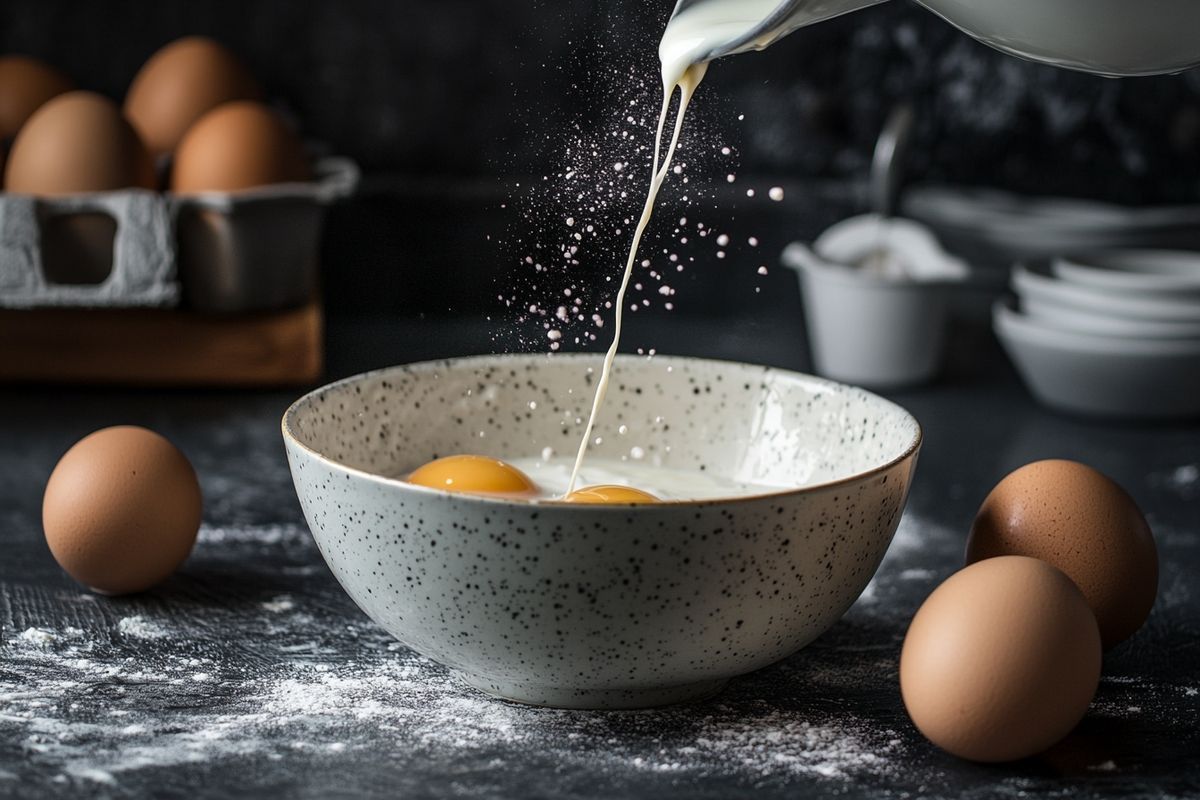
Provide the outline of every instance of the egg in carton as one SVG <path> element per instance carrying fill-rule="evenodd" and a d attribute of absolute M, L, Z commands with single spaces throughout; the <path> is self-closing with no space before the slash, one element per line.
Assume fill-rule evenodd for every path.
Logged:
<path fill-rule="evenodd" d="M 270 185 L 236 192 L 205 192 L 185 195 L 161 194 L 140 188 L 60 197 L 38 197 L 16 194 L 0 194 L 0 307 L 23 308 L 58 306 L 93 307 L 185 307 L 204 312 L 235 312 L 284 308 L 308 301 L 315 287 L 321 225 L 327 205 L 352 193 L 360 177 L 356 165 L 346 158 L 326 157 L 315 161 L 313 181 Z"/>
<path fill-rule="evenodd" d="M 176 265 L 186 307 L 206 312 L 235 312 L 296 306 L 311 298 L 316 287 L 321 229 L 327 205 L 352 194 L 360 176 L 354 163 L 346 158 L 326 157 L 314 162 L 314 181 L 299 183 L 277 184 L 235 192 L 208 192 L 184 196 L 167 196 L 175 234 Z"/>

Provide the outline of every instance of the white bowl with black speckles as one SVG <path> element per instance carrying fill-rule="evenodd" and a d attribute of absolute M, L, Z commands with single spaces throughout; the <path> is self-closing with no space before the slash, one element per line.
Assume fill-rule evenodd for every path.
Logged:
<path fill-rule="evenodd" d="M 667 466 L 708 471 L 786 488 L 760 495 L 632 506 L 569 505 L 453 494 L 405 483 L 400 477 L 437 455 L 468 452 L 503 458 L 537 455 L 545 446 L 573 453 L 591 399 L 600 359 L 593 355 L 519 355 L 474 357 L 401 366 L 339 381 L 304 396 L 284 414 L 283 433 L 295 487 L 318 547 L 338 580 L 363 611 L 407 646 L 457 671 L 471 685 L 507 699 L 548 706 L 595 708 L 648 707 L 709 696 L 731 678 L 766 666 L 796 651 L 830 627 L 858 597 L 877 569 L 901 518 L 921 442 L 920 426 L 904 409 L 869 392 L 810 376 L 752 365 L 673 357 L 620 357 L 597 429 L 597 456 L 619 459 L 634 441 Z"/>

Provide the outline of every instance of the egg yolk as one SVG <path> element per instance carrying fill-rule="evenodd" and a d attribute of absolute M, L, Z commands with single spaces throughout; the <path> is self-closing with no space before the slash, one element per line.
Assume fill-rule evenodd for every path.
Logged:
<path fill-rule="evenodd" d="M 408 483 L 454 492 L 524 497 L 535 496 L 538 489 L 531 479 L 516 467 L 494 458 L 475 455 L 454 455 L 437 459 L 420 467 L 408 476 Z"/>
<path fill-rule="evenodd" d="M 621 485 L 596 485 L 578 489 L 565 497 L 563 501 L 573 503 L 612 504 L 635 504 L 660 502 L 658 498 L 651 494 L 635 488 Z"/>

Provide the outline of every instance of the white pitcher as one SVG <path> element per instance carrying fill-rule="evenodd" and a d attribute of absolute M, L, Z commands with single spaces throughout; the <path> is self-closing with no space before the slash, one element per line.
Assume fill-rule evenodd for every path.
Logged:
<path fill-rule="evenodd" d="M 1200 64 L 1200 0 L 915 0 L 919 4 L 979 40 L 1006 53 L 1062 67 L 1114 77 L 1176 73 Z M 679 0 L 668 28 L 704 17 L 723 16 L 732 22 L 723 41 L 705 41 L 704 52 L 691 51 L 692 63 L 763 47 L 798 28 L 885 1 L 874 0 Z"/>

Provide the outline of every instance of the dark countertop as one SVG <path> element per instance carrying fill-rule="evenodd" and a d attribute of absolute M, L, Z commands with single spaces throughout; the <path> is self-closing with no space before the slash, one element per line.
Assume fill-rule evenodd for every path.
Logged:
<path fill-rule="evenodd" d="M 904 522 L 873 584 L 847 615 L 819 640 L 782 663 L 741 679 L 711 701 L 660 711 L 595 713 L 530 709 L 484 698 L 397 643 L 359 612 L 329 574 L 309 536 L 291 486 L 278 430 L 280 414 L 298 392 L 164 391 L 6 387 L 0 393 L 0 797 L 217 797 L 250 796 L 657 798 L 793 797 L 1190 796 L 1200 795 L 1200 593 L 1194 587 L 1200 564 L 1200 425 L 1105 424 L 1065 418 L 1035 406 L 989 337 L 966 325 L 955 338 L 947 375 L 933 387 L 892 395 L 919 417 L 927 437 Z M 1161 551 L 1162 575 L 1157 607 L 1144 630 L 1105 657 L 1104 679 L 1088 718 L 1067 740 L 1042 757 L 1007 766 L 978 766 L 942 754 L 917 735 L 902 708 L 895 675 L 899 646 L 912 613 L 936 583 L 959 567 L 965 536 L 977 504 L 999 478 L 1020 464 L 1049 455 L 1080 459 L 1108 473 L 1128 488 L 1148 513 Z M 205 520 L 194 554 L 177 575 L 146 595 L 110 599 L 89 594 L 56 568 L 41 537 L 39 509 L 43 483 L 60 454 L 87 431 L 118 422 L 146 424 L 174 439 L 195 462 L 206 496 Z M 807 368 L 797 303 L 780 282 L 782 300 L 747 316 L 634 318 L 626 346 Z M 494 350 L 493 329 L 471 319 L 332 319 L 329 369 L 334 376 L 403 360 Z"/>

